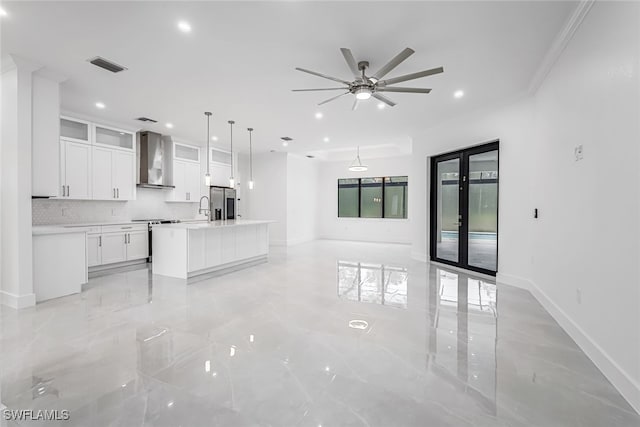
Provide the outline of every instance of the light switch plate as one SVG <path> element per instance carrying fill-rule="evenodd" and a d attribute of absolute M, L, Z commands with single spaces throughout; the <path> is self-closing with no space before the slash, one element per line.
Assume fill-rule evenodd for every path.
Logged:
<path fill-rule="evenodd" d="M 578 145 L 574 148 L 575 161 L 579 161 L 583 159 L 583 148 L 582 144 Z"/>

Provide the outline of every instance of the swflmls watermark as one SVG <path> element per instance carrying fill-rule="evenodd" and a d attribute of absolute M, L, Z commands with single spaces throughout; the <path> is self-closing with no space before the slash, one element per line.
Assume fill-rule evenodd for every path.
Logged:
<path fill-rule="evenodd" d="M 8 421 L 65 421 L 70 419 L 70 414 L 68 410 L 22 410 L 2 409 L 2 417 Z"/>

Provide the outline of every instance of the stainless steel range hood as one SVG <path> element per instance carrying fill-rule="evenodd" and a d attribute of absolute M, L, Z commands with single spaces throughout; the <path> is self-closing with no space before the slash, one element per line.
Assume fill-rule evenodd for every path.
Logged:
<path fill-rule="evenodd" d="M 138 167 L 137 186 L 145 188 L 166 189 L 175 188 L 172 179 L 172 168 L 173 142 L 170 136 L 164 136 L 155 132 L 145 131 L 137 132 L 137 161 Z"/>

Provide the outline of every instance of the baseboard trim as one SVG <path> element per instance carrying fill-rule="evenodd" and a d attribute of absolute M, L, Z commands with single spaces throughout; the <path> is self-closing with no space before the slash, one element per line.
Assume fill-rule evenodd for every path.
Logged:
<path fill-rule="evenodd" d="M 532 281 L 516 276 L 498 273 L 498 282 L 528 290 L 534 297 L 574 341 L 579 347 L 636 411 L 640 414 L 640 383 L 637 382 L 599 345 L 553 301 Z"/>
<path fill-rule="evenodd" d="M 0 304 L 16 309 L 21 309 L 36 306 L 36 298 L 34 293 L 23 295 L 17 295 L 4 291 L 0 291 Z"/>
<path fill-rule="evenodd" d="M 522 278 L 522 277 L 509 274 L 506 274 L 498 272 L 496 276 L 496 282 L 527 290 L 531 290 L 533 285 L 529 279 Z"/>
<path fill-rule="evenodd" d="M 425 262 L 425 263 L 428 262 L 428 257 L 426 253 L 418 252 L 413 252 L 412 250 L 411 254 L 411 258 L 418 261 Z"/>

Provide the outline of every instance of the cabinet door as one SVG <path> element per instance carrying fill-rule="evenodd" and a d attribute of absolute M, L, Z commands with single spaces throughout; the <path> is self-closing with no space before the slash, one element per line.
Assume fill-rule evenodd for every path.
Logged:
<path fill-rule="evenodd" d="M 68 118 L 60 118 L 60 137 L 69 140 L 88 143 L 90 142 L 89 137 L 89 123 L 84 121 Z"/>
<path fill-rule="evenodd" d="M 88 266 L 90 267 L 98 265 L 101 265 L 101 235 L 97 234 L 94 235 L 90 234 L 87 237 L 87 250 Z"/>
<path fill-rule="evenodd" d="M 200 163 L 187 163 L 186 166 L 186 173 L 185 177 L 188 196 L 188 201 L 195 202 L 199 202 L 200 198 L 201 186 Z"/>
<path fill-rule="evenodd" d="M 118 262 L 126 261 L 126 250 L 125 237 L 126 233 L 109 233 L 102 235 L 102 264 L 108 264 Z"/>
<path fill-rule="evenodd" d="M 95 125 L 94 143 L 129 150 L 133 150 L 134 136 L 132 133 L 123 130 L 111 129 Z"/>
<path fill-rule="evenodd" d="M 191 272 L 205 268 L 205 252 L 206 248 L 205 237 L 205 230 L 188 230 L 188 271 Z"/>
<path fill-rule="evenodd" d="M 113 171 L 113 150 L 93 146 L 92 151 L 92 173 L 93 199 L 104 200 L 110 200 L 115 199 L 115 186 L 112 181 Z"/>
<path fill-rule="evenodd" d="M 173 192 L 174 194 L 173 201 L 187 201 L 187 193 L 188 191 L 186 187 L 186 168 L 187 164 L 179 161 L 175 161 L 173 170 L 174 180 L 174 184 L 175 188 Z"/>
<path fill-rule="evenodd" d="M 134 167 L 134 154 L 130 152 L 123 152 L 114 150 L 112 154 L 113 158 L 112 178 L 113 185 L 116 189 L 116 200 L 133 200 L 135 192 L 134 191 L 135 182 Z"/>
<path fill-rule="evenodd" d="M 91 186 L 91 146 L 86 144 L 64 141 L 65 157 L 64 161 L 65 167 L 65 184 L 68 192 L 67 197 L 73 199 L 89 199 L 92 197 Z"/>
<path fill-rule="evenodd" d="M 133 260 L 145 258 L 149 257 L 148 244 L 148 231 L 134 231 L 129 233 L 128 232 L 127 247 L 127 260 Z"/>
<path fill-rule="evenodd" d="M 210 166 L 210 171 L 212 179 L 212 185 L 218 186 L 229 187 L 229 179 L 231 175 L 231 169 L 230 165 L 225 165 L 212 163 Z"/>
<path fill-rule="evenodd" d="M 205 266 L 208 268 L 216 266 L 222 263 L 222 251 L 221 230 L 213 229 L 204 230 L 206 238 L 205 236 L 206 241 L 205 246 Z"/>

